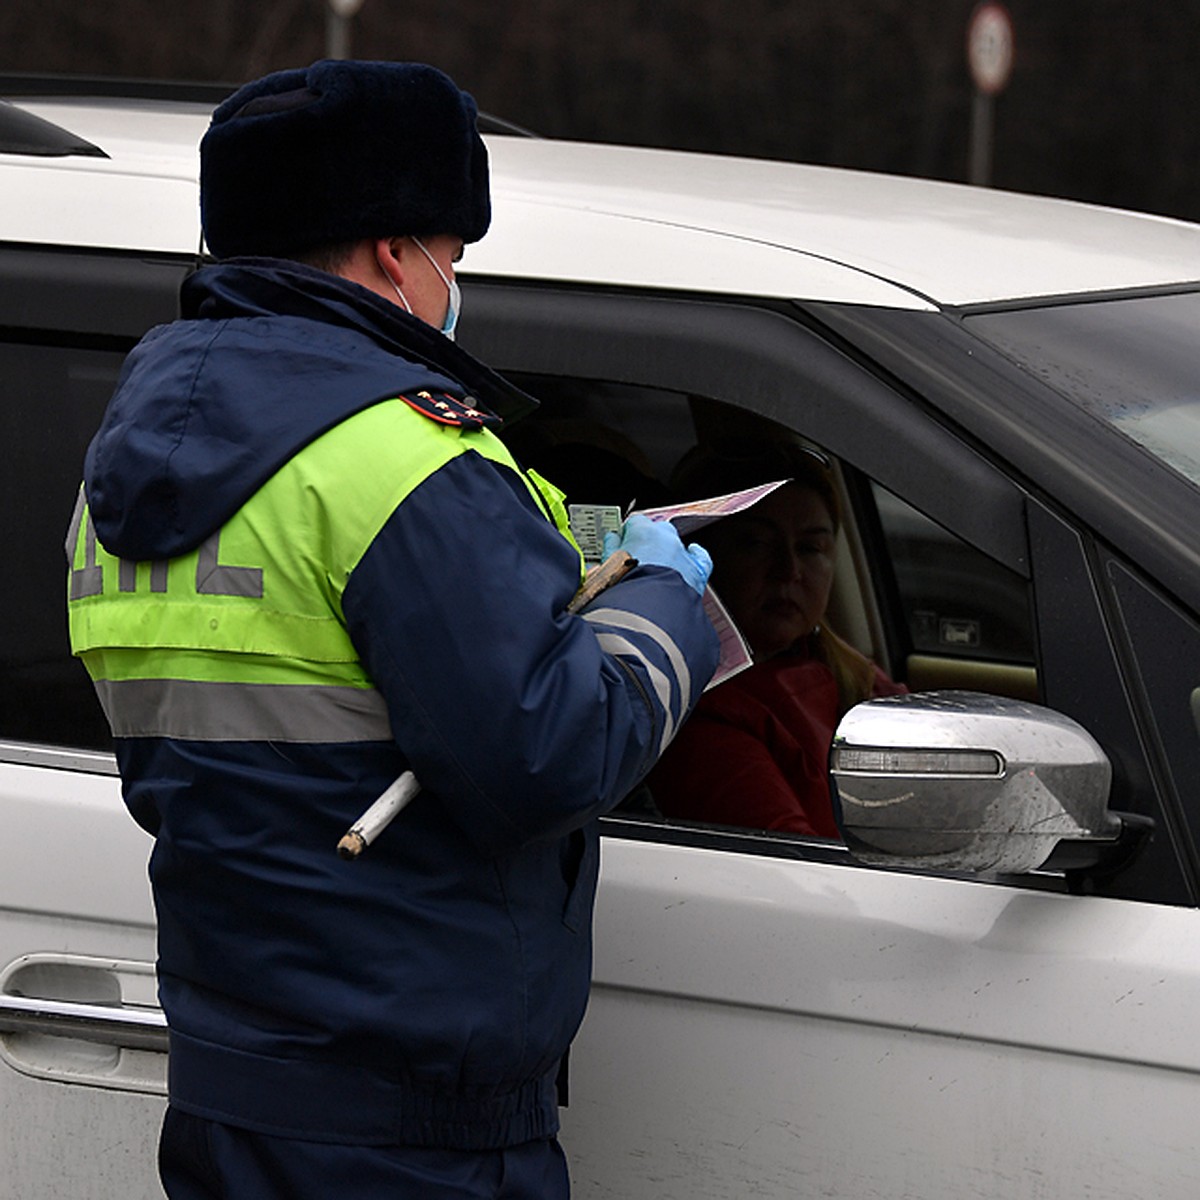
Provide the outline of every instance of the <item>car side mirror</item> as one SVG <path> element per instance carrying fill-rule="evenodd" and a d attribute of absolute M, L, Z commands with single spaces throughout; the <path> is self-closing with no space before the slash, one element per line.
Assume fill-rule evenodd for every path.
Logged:
<path fill-rule="evenodd" d="M 837 819 L 852 855 L 867 863 L 980 873 L 1025 873 L 1043 866 L 1061 841 L 1093 840 L 1113 846 L 1122 836 L 1123 819 L 1108 809 L 1112 767 L 1102 749 L 1078 722 L 1047 708 L 1011 699 L 967 692 L 950 691 L 902 695 L 866 702 L 850 710 L 840 722 L 831 749 L 830 768 Z"/>

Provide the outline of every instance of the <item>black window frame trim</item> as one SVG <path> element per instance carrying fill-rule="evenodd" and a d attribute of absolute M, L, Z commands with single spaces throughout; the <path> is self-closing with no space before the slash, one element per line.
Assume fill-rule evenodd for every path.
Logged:
<path fill-rule="evenodd" d="M 934 411 L 914 405 L 910 397 L 814 329 L 792 302 L 530 282 L 492 281 L 476 277 L 462 280 L 467 317 L 460 338 L 464 348 L 498 370 L 596 379 L 723 397 L 735 396 L 746 410 L 795 426 L 796 412 L 782 397 L 799 376 L 820 392 L 807 398 L 805 432 L 832 453 L 883 484 L 984 553 L 1027 579 L 1030 572 L 1022 489 Z M 885 455 L 863 445 L 857 436 L 858 421 L 867 413 L 884 431 Z M 973 505 L 960 504 L 962 495 L 972 495 Z"/>
<path fill-rule="evenodd" d="M 132 346 L 152 327 L 178 317 L 180 284 L 197 266 L 194 256 L 50 247 L 22 243 L 0 242 L 0 330 L 21 331 L 21 337 L 44 336 L 56 344 L 83 344 L 105 349 Z M 79 338 L 101 340 L 79 343 Z"/>

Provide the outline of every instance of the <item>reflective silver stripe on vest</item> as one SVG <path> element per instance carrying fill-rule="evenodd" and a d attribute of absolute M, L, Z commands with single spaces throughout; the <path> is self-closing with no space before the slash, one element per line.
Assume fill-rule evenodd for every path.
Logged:
<path fill-rule="evenodd" d="M 217 530 L 207 538 L 199 548 L 196 575 L 196 592 L 203 595 L 218 595 L 262 599 L 264 595 L 263 570 L 257 567 L 223 565 L 219 560 L 221 531 Z"/>
<path fill-rule="evenodd" d="M 385 704 L 378 690 L 335 686 L 228 683 L 155 679 L 94 682 L 115 737 L 165 737 L 199 741 L 265 741 L 311 743 L 341 743 L 389 740 L 393 737 Z"/>
<path fill-rule="evenodd" d="M 613 628 L 622 629 L 650 637 L 665 653 L 675 673 L 680 691 L 680 714 L 687 712 L 691 704 L 690 670 L 684 657 L 677 645 L 662 628 L 643 616 L 628 611 L 608 608 L 604 609 L 592 609 L 582 614 L 585 620 Z"/>
<path fill-rule="evenodd" d="M 67 536 L 65 549 L 70 567 L 70 582 L 69 599 L 74 600 L 101 594 L 103 589 L 103 570 L 97 561 L 97 541 L 94 527 L 89 518 L 86 525 L 85 548 L 85 564 L 83 568 L 73 568 L 79 531 L 83 521 L 86 502 L 82 486 L 78 493 Z"/>
<path fill-rule="evenodd" d="M 132 593 L 137 591 L 138 571 L 138 564 L 132 560 L 120 559 L 118 572 L 119 590 L 124 593 Z M 150 564 L 150 592 L 155 593 L 166 593 L 168 580 L 168 564 L 166 560 L 153 560 Z"/>
<path fill-rule="evenodd" d="M 634 657 L 645 668 L 658 700 L 664 712 L 664 727 L 659 749 L 660 755 L 670 742 L 675 733 L 675 722 L 671 707 L 671 686 L 667 675 L 647 659 L 645 655 L 633 644 L 619 634 L 606 632 L 597 632 L 597 641 L 604 652 L 616 656 Z"/>

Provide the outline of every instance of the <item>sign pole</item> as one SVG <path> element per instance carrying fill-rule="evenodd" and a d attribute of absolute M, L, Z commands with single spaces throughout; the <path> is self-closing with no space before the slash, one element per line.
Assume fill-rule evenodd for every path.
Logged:
<path fill-rule="evenodd" d="M 968 182 L 980 186 L 991 186 L 993 154 L 995 97 L 1007 86 L 1012 70 L 1014 40 L 1012 22 L 1006 7 L 995 0 L 984 0 L 974 8 L 969 21 L 967 35 L 967 57 L 974 88 L 972 103 L 968 163 Z"/>
<path fill-rule="evenodd" d="M 994 97 L 975 89 L 972 99 L 968 169 L 968 182 L 977 186 L 990 186 L 992 173 L 994 130 Z"/>
<path fill-rule="evenodd" d="M 361 8 L 364 0 L 327 0 L 326 41 L 326 57 L 333 59 L 345 59 L 350 57 L 350 31 L 352 19 Z"/>

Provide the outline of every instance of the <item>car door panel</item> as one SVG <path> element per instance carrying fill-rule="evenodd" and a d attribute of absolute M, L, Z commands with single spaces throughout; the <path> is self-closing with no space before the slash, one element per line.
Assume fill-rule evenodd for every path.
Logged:
<path fill-rule="evenodd" d="M 579 1197 L 885 1196 L 918 1200 L 971 1196 L 1191 1197 L 1197 1178 L 1188 1146 L 1200 1104 L 1200 1047 L 1185 1036 L 1200 998 L 1200 971 L 1190 950 L 1198 931 L 1194 911 L 1015 889 L 1011 887 L 610 838 L 605 841 L 593 999 L 573 1059 L 572 1099 L 564 1130 Z M 1064 1139 L 1062 1115 L 1073 1106 L 1086 1106 L 1090 1121 Z"/>

